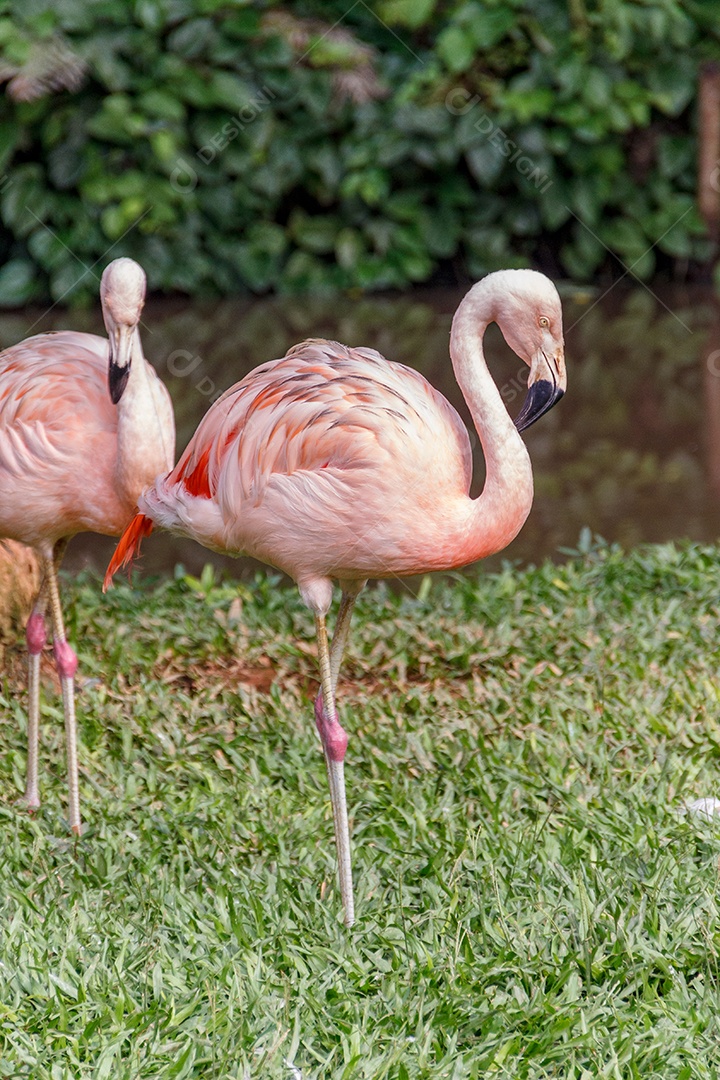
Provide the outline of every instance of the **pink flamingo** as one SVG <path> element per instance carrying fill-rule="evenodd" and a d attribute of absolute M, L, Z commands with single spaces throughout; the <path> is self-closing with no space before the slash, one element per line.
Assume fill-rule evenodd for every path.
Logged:
<path fill-rule="evenodd" d="M 175 432 L 172 405 L 168 392 L 144 358 L 138 328 L 146 290 L 145 272 L 133 261 L 123 257 L 111 263 L 102 274 L 100 293 L 108 339 L 80 332 L 53 332 L 32 337 L 0 353 L 0 535 L 31 545 L 39 556 L 43 578 L 26 630 L 29 659 L 28 759 L 24 799 L 30 809 L 39 807 L 38 770 L 40 655 L 46 642 L 45 611 L 49 603 L 52 620 L 55 662 L 61 682 L 67 746 L 70 828 L 78 835 L 81 831 L 79 803 L 74 688 L 77 657 L 66 639 L 56 574 L 69 539 L 83 530 L 118 536 L 135 513 L 140 491 L 174 463 Z"/>
<path fill-rule="evenodd" d="M 368 578 L 410 575 L 459 567 L 503 549 L 517 534 L 529 513 L 534 492 L 530 459 L 519 433 L 554 405 L 566 388 L 561 304 L 556 289 L 544 275 L 527 269 L 491 273 L 468 292 L 454 316 L 449 347 L 455 374 L 469 407 L 484 451 L 488 476 L 481 496 L 470 500 L 471 451 L 468 433 L 453 407 L 415 370 L 387 361 L 375 351 L 315 339 L 293 347 L 284 358 L 259 366 L 212 405 L 174 470 L 142 493 L 138 515 L 125 530 L 108 569 L 105 588 L 118 567 L 129 562 L 154 524 L 191 537 L 209 548 L 233 554 L 247 553 L 286 572 L 297 582 L 302 598 L 315 615 L 321 684 L 314 710 L 328 768 L 345 923 L 352 925 L 354 912 L 344 771 L 347 736 L 337 719 L 335 691 L 354 601 Z M 530 367 L 527 399 L 514 424 L 486 367 L 482 345 L 485 328 L 496 320 L 510 346 Z M 331 604 L 333 580 L 339 580 L 342 596 L 332 642 L 328 643 L 326 616 Z"/>

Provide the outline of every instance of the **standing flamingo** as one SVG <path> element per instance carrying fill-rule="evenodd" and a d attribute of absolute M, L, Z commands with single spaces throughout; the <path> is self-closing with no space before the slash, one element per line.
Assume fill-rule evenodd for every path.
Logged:
<path fill-rule="evenodd" d="M 143 356 L 138 327 L 147 284 L 143 269 L 128 257 L 112 261 L 103 273 L 100 288 L 103 316 L 109 339 L 85 333 L 53 332 L 32 337 L 0 353 L 0 537 L 16 539 L 36 549 L 44 576 L 26 630 L 29 659 L 28 751 L 25 801 L 30 809 L 39 807 L 38 768 L 40 655 L 46 642 L 45 611 L 49 601 L 53 630 L 55 662 L 61 682 L 67 746 L 70 828 L 79 835 L 81 827 L 79 804 L 74 689 L 77 658 L 65 635 L 56 574 L 69 539 L 83 530 L 118 536 L 135 512 L 140 491 L 174 463 L 175 429 L 170 395 Z"/>
<path fill-rule="evenodd" d="M 316 339 L 293 347 L 284 358 L 261 365 L 225 393 L 209 410 L 176 467 L 141 495 L 138 514 L 125 531 L 107 571 L 105 588 L 116 570 L 131 560 L 154 523 L 193 538 L 210 548 L 236 555 L 245 553 L 278 567 L 296 580 L 302 597 L 315 616 L 321 684 L 314 711 L 327 763 L 346 926 L 353 925 L 354 911 L 343 761 L 348 739 L 336 716 L 335 691 L 354 601 L 368 578 L 410 575 L 459 567 L 503 549 L 518 533 L 532 507 L 533 485 L 529 455 L 519 434 L 561 398 L 566 386 L 561 305 L 555 286 L 542 274 L 526 269 L 491 273 L 468 292 L 453 318 L 450 347 L 454 372 L 472 414 L 486 460 L 486 483 L 478 499 L 470 499 L 471 449 L 467 431 L 453 407 L 414 369 L 388 362 L 375 351 Z M 482 345 L 487 324 L 497 321 L 509 346 L 530 366 L 527 400 L 513 425 L 485 362 Z M 331 646 L 328 642 L 326 616 L 331 604 L 333 580 L 338 580 L 343 594 Z"/>

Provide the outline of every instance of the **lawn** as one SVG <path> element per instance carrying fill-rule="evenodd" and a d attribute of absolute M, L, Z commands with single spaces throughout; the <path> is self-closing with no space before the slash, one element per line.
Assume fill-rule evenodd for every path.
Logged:
<path fill-rule="evenodd" d="M 24 774 L 25 698 L 11 673 L 3 681 L 0 901 L 0 1076 L 21 1080 L 142 1080 L 192 1077 L 260 1080 L 466 1078 L 649 1078 L 710 1080 L 720 1075 L 720 825 L 681 811 L 685 800 L 720 794 L 719 551 L 714 547 L 664 546 L 634 551 L 587 544 L 563 563 L 366 590 L 359 602 L 339 695 L 340 717 L 351 733 L 346 773 L 354 848 L 358 922 L 346 932 L 335 882 L 332 816 L 310 699 L 316 687 L 312 620 L 292 589 L 265 575 L 250 583 L 188 578 L 118 585 L 104 598 L 94 577 L 65 582 L 69 633 L 80 654 L 81 799 L 87 832 L 76 843 L 66 834 L 62 709 L 49 683 L 43 713 L 42 810 L 33 818 L 15 805 Z"/>

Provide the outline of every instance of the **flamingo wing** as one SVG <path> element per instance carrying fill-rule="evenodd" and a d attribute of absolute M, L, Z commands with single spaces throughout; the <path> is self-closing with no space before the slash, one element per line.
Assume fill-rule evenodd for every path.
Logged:
<path fill-rule="evenodd" d="M 258 504 L 274 477 L 327 470 L 377 470 L 388 461 L 398 470 L 406 458 L 415 463 L 436 456 L 439 443 L 450 443 L 467 488 L 471 478 L 471 458 L 468 434 L 456 411 L 416 370 L 389 362 L 372 349 L 350 349 L 336 342 L 310 340 L 294 347 L 284 358 L 260 366 L 222 396 L 205 417 L 167 483 L 182 483 L 190 494 L 221 500 L 232 490 L 233 508 L 238 492 L 243 500 Z"/>
<path fill-rule="evenodd" d="M 110 468 L 116 441 L 117 417 L 107 391 L 107 341 L 89 334 L 62 332 L 32 337 L 0 354 L 0 523 L 4 535 L 31 542 L 45 535 L 70 535 L 84 527 L 96 529 L 93 480 Z M 98 504 L 97 513 L 106 514 L 108 509 Z"/>
<path fill-rule="evenodd" d="M 91 418 L 91 426 L 113 430 L 117 427 L 116 412 L 107 394 L 107 341 L 91 334 L 56 332 L 30 338 L 0 353 L 0 431 L 18 424 L 42 423 L 48 431 L 65 429 L 68 422 L 79 416 Z"/>
<path fill-rule="evenodd" d="M 431 514 L 439 491 L 468 495 L 471 473 L 471 454 L 468 434 L 454 408 L 414 369 L 390 363 L 372 349 L 350 349 L 335 342 L 312 340 L 292 348 L 284 358 L 260 366 L 224 394 L 209 410 L 172 473 L 142 495 L 139 509 L 158 524 L 193 536 L 208 547 L 252 554 L 297 575 L 315 550 L 326 552 L 325 562 L 333 562 L 332 547 L 347 552 L 349 539 L 370 521 L 384 521 L 400 543 L 408 544 L 408 517 L 424 513 Z M 394 540 L 384 535 L 386 552 Z M 399 510 L 394 516 L 387 513 L 391 505 Z"/>

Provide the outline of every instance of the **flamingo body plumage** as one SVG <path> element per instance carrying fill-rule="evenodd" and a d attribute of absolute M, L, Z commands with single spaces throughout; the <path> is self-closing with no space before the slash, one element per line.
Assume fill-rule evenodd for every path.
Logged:
<path fill-rule="evenodd" d="M 300 583 L 321 578 L 355 580 L 378 574 L 378 551 L 386 576 L 414 574 L 420 570 L 466 563 L 475 556 L 472 544 L 458 548 L 455 537 L 463 527 L 471 474 L 471 450 L 468 434 L 456 411 L 417 371 L 388 361 L 370 349 L 351 349 L 333 341 L 311 340 L 292 348 L 285 357 L 255 369 L 212 407 L 174 471 L 148 493 L 142 505 L 157 524 L 170 528 L 186 527 L 202 544 L 221 551 L 249 553 L 282 569 Z M 423 513 L 423 528 L 417 528 L 418 508 Z"/>
<path fill-rule="evenodd" d="M 293 347 L 284 358 L 261 365 L 225 393 L 209 410 L 175 468 L 144 491 L 138 502 L 139 513 L 121 539 L 105 579 L 131 559 L 154 524 L 191 537 L 210 548 L 233 554 L 249 554 L 282 570 L 294 578 L 306 603 L 316 615 L 322 687 L 316 706 L 316 719 L 328 763 L 346 924 L 354 921 L 348 833 L 342 765 L 347 738 L 338 721 L 333 698 L 354 599 L 368 578 L 398 577 L 461 566 L 505 548 L 522 526 L 532 505 L 533 485 L 529 455 L 485 363 L 481 341 L 488 322 L 497 320 L 509 344 L 530 366 L 528 401 L 519 418 L 521 430 L 550 408 L 566 389 L 561 306 L 554 285 L 540 273 L 520 270 L 493 273 L 471 289 L 454 316 L 450 349 L 456 376 L 470 408 L 486 457 L 487 479 L 479 499 L 470 499 L 471 453 L 469 435 L 455 409 L 414 369 L 387 361 L 375 351 L 314 339 Z M 333 581 L 339 581 L 344 595 L 330 651 L 324 620 L 331 604 Z"/>
<path fill-rule="evenodd" d="M 149 389 L 157 405 L 165 440 L 151 440 L 127 477 L 118 475 L 118 407 L 111 403 L 108 391 L 108 340 L 92 334 L 61 331 L 34 336 L 0 354 L 0 535 L 32 545 L 51 543 L 87 531 L 119 536 L 136 510 L 139 492 L 167 468 L 174 452 L 172 406 L 163 385 L 148 364 Z"/>
<path fill-rule="evenodd" d="M 43 569 L 43 583 L 28 624 L 26 637 L 30 659 L 28 775 L 25 800 L 32 809 L 39 805 L 37 758 L 39 699 L 39 657 L 46 641 L 45 610 L 50 602 L 54 635 L 54 651 L 62 686 L 68 748 L 71 829 L 80 832 L 73 683 L 77 660 L 65 637 L 56 574 L 68 539 L 84 530 L 117 536 L 132 518 L 141 490 L 174 463 L 175 431 L 170 395 L 143 356 L 138 327 L 145 294 L 145 272 L 130 259 L 117 259 L 106 268 L 100 285 L 103 314 L 109 337 L 62 331 L 36 335 L 0 353 L 0 535 L 35 547 Z"/>

